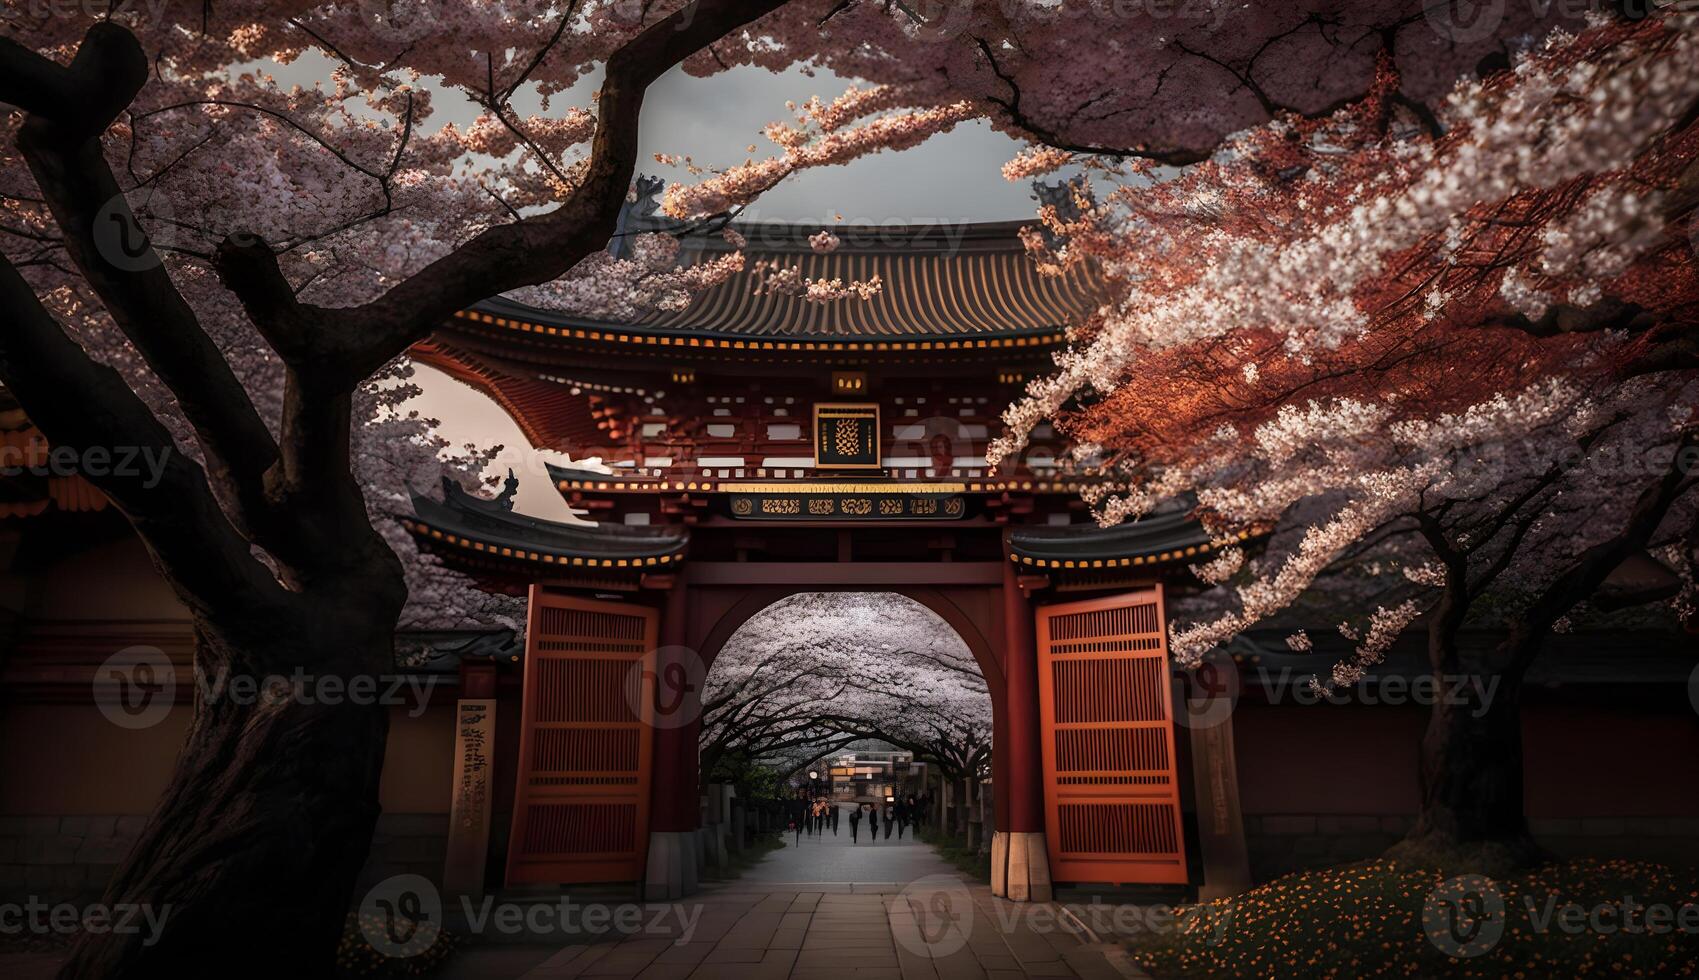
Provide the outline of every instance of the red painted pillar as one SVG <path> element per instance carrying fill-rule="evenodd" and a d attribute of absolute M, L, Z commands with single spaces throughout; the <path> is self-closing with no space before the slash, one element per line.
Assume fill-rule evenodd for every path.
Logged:
<path fill-rule="evenodd" d="M 654 732 L 650 828 L 656 832 L 678 832 L 697 830 L 699 818 L 697 783 L 698 745 L 700 721 L 698 717 L 683 725 L 663 723 Z M 672 648 L 668 653 L 690 657 L 679 650 L 686 646 L 688 602 L 687 572 L 680 572 L 667 596 L 662 615 L 660 634 L 662 648 Z M 698 684 L 705 671 L 688 671 Z M 695 691 L 690 693 L 699 705 L 701 691 Z M 662 691 L 664 697 L 678 692 Z"/>
<path fill-rule="evenodd" d="M 1007 762 L 1001 768 L 1008 785 L 999 788 L 998 796 L 1008 799 L 1007 823 L 997 829 L 1016 833 L 1045 831 L 1041 761 L 1041 737 L 1038 696 L 1034 617 L 1030 603 L 1021 591 L 1013 563 L 1004 563 L 1003 600 L 1005 643 L 1005 671 L 1003 715 L 1006 719 L 1004 752 Z"/>

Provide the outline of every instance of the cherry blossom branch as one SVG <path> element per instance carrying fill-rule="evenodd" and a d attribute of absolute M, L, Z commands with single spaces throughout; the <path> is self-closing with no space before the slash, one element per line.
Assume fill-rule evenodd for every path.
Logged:
<path fill-rule="evenodd" d="M 1657 481 L 1642 489 L 1623 527 L 1615 535 L 1586 549 L 1579 558 L 1542 591 L 1516 621 L 1502 649 L 1502 669 L 1524 671 L 1538 653 L 1545 638 L 1559 619 L 1596 592 L 1607 576 L 1631 556 L 1645 550 L 1674 503 L 1699 484 L 1699 477 L 1688 471 L 1699 450 L 1699 432 L 1689 430 L 1675 446 L 1669 466 Z"/>
<path fill-rule="evenodd" d="M 66 250 L 120 328 L 175 397 L 201 439 L 213 480 L 227 490 L 246 517 L 258 519 L 265 513 L 257 492 L 261 476 L 276 459 L 276 444 L 224 358 L 174 284 L 139 225 L 103 155 L 98 136 L 113 119 L 100 112 L 81 117 L 62 117 L 65 106 L 54 106 L 48 115 L 30 114 L 19 134 L 19 145 L 44 198 L 64 234 Z M 61 88 L 109 108 L 114 117 L 146 80 L 146 60 L 133 36 L 118 26 L 102 22 L 89 30 L 84 44 L 62 75 L 42 69 L 34 74 L 56 76 Z M 102 224 L 128 238 L 125 267 L 116 266 L 97 238 Z M 0 51 L 0 64 L 47 60 L 16 45 Z"/>
<path fill-rule="evenodd" d="M 603 246 L 610 237 L 636 165 L 639 116 L 646 87 L 675 64 L 702 47 L 782 6 L 785 0 L 701 0 L 649 26 L 608 57 L 598 105 L 596 129 L 582 179 L 566 201 L 548 213 L 489 228 L 364 305 L 343 309 L 327 309 L 301 304 L 275 287 L 281 274 L 269 249 L 243 247 L 227 241 L 217 252 L 214 267 L 263 332 L 291 337 L 300 345 L 280 352 L 287 358 L 311 360 L 330 386 L 349 389 L 458 311 L 491 295 L 554 279 Z"/>
<path fill-rule="evenodd" d="M 190 588 L 225 593 L 235 588 L 256 602 L 275 603 L 281 594 L 268 571 L 251 555 L 249 547 L 225 519 L 200 467 L 178 450 L 169 432 L 113 368 L 93 361 L 50 315 L 9 261 L 0 255 L 0 307 L 9 311 L 10 323 L 0 334 L 0 381 L 28 408 L 31 420 L 57 446 L 80 452 L 145 452 L 161 462 L 157 485 L 143 468 L 118 466 L 84 470 L 84 476 L 123 511 L 150 549 Z"/>

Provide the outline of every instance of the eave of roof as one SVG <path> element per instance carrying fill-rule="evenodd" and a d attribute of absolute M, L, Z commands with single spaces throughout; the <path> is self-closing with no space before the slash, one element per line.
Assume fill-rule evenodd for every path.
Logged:
<path fill-rule="evenodd" d="M 464 550 L 469 556 L 498 558 L 554 566 L 626 569 L 670 567 L 683 560 L 689 532 L 680 527 L 603 524 L 575 524 L 542 520 L 511 512 L 495 501 L 476 498 L 450 483 L 441 502 L 415 492 L 412 498 L 414 515 L 397 517 L 412 534 L 434 545 Z"/>
<path fill-rule="evenodd" d="M 835 492 L 843 483 L 856 483 L 856 492 L 986 493 L 1032 493 L 1076 495 L 1095 482 L 1090 479 L 1038 478 L 1027 476 L 991 477 L 941 477 L 920 483 L 875 477 L 841 477 L 822 474 L 812 478 L 781 478 L 777 473 L 793 471 L 777 466 L 772 474 L 763 467 L 736 468 L 746 470 L 748 477 L 725 478 L 706 476 L 687 477 L 676 474 L 653 476 L 620 471 L 606 472 L 552 463 L 545 464 L 552 483 L 562 492 L 676 493 L 680 491 L 707 493 L 770 492 Z M 750 480 L 777 481 L 754 492 Z"/>
<path fill-rule="evenodd" d="M 1046 570 L 1094 570 L 1142 566 L 1195 558 L 1216 550 L 1216 540 L 1201 524 L 1180 510 L 1104 528 L 1094 524 L 1084 525 L 1017 527 L 1010 530 L 1007 550 L 1009 559 L 1023 566 Z M 1248 532 L 1236 535 L 1236 541 L 1250 537 Z"/>

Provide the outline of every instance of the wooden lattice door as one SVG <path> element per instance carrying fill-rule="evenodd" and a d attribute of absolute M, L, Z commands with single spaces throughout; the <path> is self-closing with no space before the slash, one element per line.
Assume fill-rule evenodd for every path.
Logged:
<path fill-rule="evenodd" d="M 657 614 L 652 608 L 552 594 L 534 585 L 530 593 L 517 790 L 507 865 L 508 883 L 567 883 L 641 879 L 647 844 L 652 726 L 646 722 L 647 704 L 632 692 L 642 688 L 634 676 L 645 656 L 656 648 Z"/>
<path fill-rule="evenodd" d="M 1176 766 L 1171 687 L 1161 586 L 1146 590 L 1100 599 L 1041 607 L 1037 612 L 1037 642 L 1047 836 L 1052 878 L 1062 881 L 1125 883 L 1184 883 L 1188 879 Z"/>

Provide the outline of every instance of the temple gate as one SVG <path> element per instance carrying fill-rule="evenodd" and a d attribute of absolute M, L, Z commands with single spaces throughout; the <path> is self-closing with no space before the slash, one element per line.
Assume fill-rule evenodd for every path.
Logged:
<path fill-rule="evenodd" d="M 750 271 L 708 290 L 684 309 L 623 323 L 580 319 L 496 298 L 445 323 L 413 356 L 489 394 L 513 416 L 534 446 L 603 462 L 547 466 L 547 479 L 588 523 L 549 522 L 513 513 L 509 494 L 487 501 L 449 485 L 399 517 L 424 547 L 492 588 L 531 596 L 524 664 L 506 671 L 501 725 L 519 725 L 512 766 L 513 808 L 505 862 L 507 882 L 644 881 L 649 898 L 683 895 L 695 886 L 699 808 L 695 725 L 667 722 L 657 687 L 707 670 L 728 636 L 759 608 L 796 591 L 893 591 L 921 601 L 957 629 L 979 662 L 995 705 L 993 891 L 1015 900 L 1047 900 L 1053 881 L 1186 883 L 1192 875 L 1164 631 L 1163 591 L 1198 587 L 1186 567 L 1214 544 L 1181 510 L 1106 530 L 1092 522 L 1079 495 L 1097 476 L 1071 462 L 1066 441 L 1042 425 L 1020 462 L 992 471 L 983 456 L 1003 411 L 1095 303 L 1098 286 L 1088 270 L 1042 278 L 1024 255 L 1013 224 L 836 230 L 843 244 L 829 255 L 811 251 L 808 227 L 746 226 Z M 872 300 L 820 304 L 762 289 L 761 264 L 797 265 L 808 278 L 868 279 L 876 273 L 886 285 Z M 684 235 L 685 262 L 729 248 L 718 236 Z"/>

